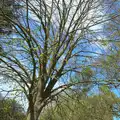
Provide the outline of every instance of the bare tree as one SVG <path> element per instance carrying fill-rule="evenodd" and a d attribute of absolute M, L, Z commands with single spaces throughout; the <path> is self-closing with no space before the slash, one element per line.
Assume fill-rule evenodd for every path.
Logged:
<path fill-rule="evenodd" d="M 92 28 L 106 21 L 102 12 L 102 0 L 41 0 L 20 0 L 23 7 L 21 11 L 21 17 L 18 21 L 17 19 L 14 20 L 7 16 L 1 8 L 0 10 L 2 15 L 6 21 L 10 23 L 14 29 L 16 33 L 14 36 L 4 36 L 1 40 L 2 47 L 4 52 L 0 53 L 0 75 L 5 77 L 10 82 L 18 87 L 18 91 L 24 92 L 29 104 L 28 111 L 28 115 L 27 120 L 39 120 L 40 114 L 44 107 L 57 95 L 64 90 L 77 83 L 69 83 L 67 75 L 72 75 L 72 72 L 80 72 L 80 70 L 85 63 L 81 62 L 86 60 L 86 58 L 90 59 L 92 57 L 88 54 L 94 51 L 89 51 L 90 43 L 98 39 L 95 36 L 95 32 Z M 64 81 L 59 87 L 57 83 L 64 77 Z"/>

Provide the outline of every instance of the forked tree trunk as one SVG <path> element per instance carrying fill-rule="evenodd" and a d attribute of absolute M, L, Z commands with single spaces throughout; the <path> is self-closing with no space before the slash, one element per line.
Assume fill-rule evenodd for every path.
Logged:
<path fill-rule="evenodd" d="M 34 107 L 34 114 L 33 112 L 29 112 L 27 116 L 27 120 L 40 120 L 40 113 L 41 115 L 42 107 L 41 110 L 38 111 L 37 109 L 36 111 Z"/>
<path fill-rule="evenodd" d="M 35 114 L 29 113 L 28 112 L 27 119 L 28 120 L 40 120 L 40 114 L 38 115 L 34 113 Z"/>
<path fill-rule="evenodd" d="M 43 109 L 45 105 L 44 102 L 36 102 L 36 103 L 32 105 L 30 102 L 29 106 L 29 110 L 27 116 L 27 120 L 40 120 L 40 116 Z"/>

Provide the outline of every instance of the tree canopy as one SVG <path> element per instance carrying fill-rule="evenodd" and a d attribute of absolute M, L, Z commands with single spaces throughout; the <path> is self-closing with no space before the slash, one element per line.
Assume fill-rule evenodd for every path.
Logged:
<path fill-rule="evenodd" d="M 82 83 L 81 88 L 87 86 L 91 87 L 91 83 L 95 84 L 99 84 L 101 81 L 97 80 L 95 74 L 94 76 L 95 67 L 92 66 L 95 61 L 96 55 L 102 55 L 105 53 L 100 53 L 95 49 L 95 45 L 100 42 L 105 40 L 99 39 L 103 32 L 103 24 L 111 20 L 110 15 L 104 13 L 108 8 L 106 0 L 42 0 L 23 0 L 17 2 L 13 1 L 12 3 L 8 4 L 10 2 L 5 2 L 6 6 L 3 6 L 4 9 L 0 8 L 0 20 L 2 20 L 1 27 L 5 27 L 1 33 L 4 33 L 5 29 L 10 27 L 14 32 L 7 34 L 1 35 L 0 38 L 0 77 L 1 81 L 10 85 L 10 89 L 6 90 L 9 94 L 12 91 L 16 95 L 20 95 L 28 100 L 27 120 L 39 120 L 43 108 L 53 100 L 57 98 L 55 97 L 67 89 L 75 88 L 77 84 Z M 14 12 L 11 10 L 15 9 L 14 3 L 21 7 L 19 14 L 20 17 L 14 17 L 18 12 Z M 71 81 L 71 79 L 76 73 L 81 75 L 81 81 Z M 115 15 L 111 17 L 115 19 L 119 16 L 115 14 Z M 101 84 L 106 84 L 103 80 Z M 110 3 L 111 5 L 114 1 Z"/>

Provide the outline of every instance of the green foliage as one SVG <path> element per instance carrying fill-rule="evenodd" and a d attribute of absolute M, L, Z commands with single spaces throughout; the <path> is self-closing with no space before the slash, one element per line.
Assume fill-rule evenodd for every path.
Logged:
<path fill-rule="evenodd" d="M 25 117 L 25 115 L 24 115 L 22 106 L 15 101 L 16 100 L 7 99 L 5 100 L 0 100 L 0 120 L 23 120 Z"/>
<path fill-rule="evenodd" d="M 94 72 L 88 65 L 87 67 L 83 67 L 79 74 L 77 73 L 70 81 L 74 83 L 75 81 L 76 83 L 79 82 L 77 83 L 81 82 L 79 83 L 83 82 L 83 84 L 86 80 L 87 82 L 90 81 L 91 77 L 93 77 L 94 73 Z"/>
<path fill-rule="evenodd" d="M 100 87 L 101 92 L 105 93 L 107 93 L 105 94 L 110 93 L 110 90 L 107 85 L 104 85 Z"/>
<path fill-rule="evenodd" d="M 63 99 L 59 100 L 56 105 L 54 103 L 52 108 L 50 106 L 47 108 L 42 116 L 41 120 L 113 120 L 113 117 L 114 115 L 119 116 L 119 112 L 120 104 L 119 106 L 120 99 L 116 97 L 115 97 L 112 92 L 111 94 L 103 94 L 90 96 L 81 99 L 77 93 L 77 97 L 74 96 L 76 95 L 72 95 L 71 98 L 65 97 L 67 96 L 62 96 Z M 118 112 L 114 108 L 115 104 L 117 107 Z M 106 91 L 106 89 L 102 90 L 105 91 Z M 103 88 L 105 88 L 104 85 Z"/>
<path fill-rule="evenodd" d="M 109 43 L 109 41 L 107 40 L 102 40 L 101 43 L 103 46 L 107 46 Z"/>
<path fill-rule="evenodd" d="M 84 68 L 83 69 L 81 73 L 82 73 L 82 76 L 87 77 L 89 78 L 93 76 L 93 70 L 89 67 L 88 66 Z"/>

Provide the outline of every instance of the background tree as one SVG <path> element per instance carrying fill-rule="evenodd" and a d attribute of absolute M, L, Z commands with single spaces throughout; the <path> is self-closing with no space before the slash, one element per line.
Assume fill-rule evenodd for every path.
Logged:
<path fill-rule="evenodd" d="M 69 94 L 69 98 L 67 98 L 68 96 L 62 94 L 60 97 L 59 102 L 58 100 L 56 105 L 55 103 L 50 106 L 50 104 L 46 110 L 42 115 L 42 120 L 47 120 L 45 119 L 52 120 L 57 120 L 55 119 L 62 120 L 81 120 L 79 119 L 86 120 L 86 119 L 93 120 L 93 119 L 100 120 L 113 120 L 113 117 L 117 116 L 118 118 L 119 116 L 120 104 L 119 106 L 120 99 L 116 97 L 114 93 L 110 92 L 110 91 L 107 86 L 101 86 L 101 90 L 99 89 L 101 92 L 100 94 L 88 96 L 89 95 L 85 96 L 84 91 L 83 94 L 78 94 L 73 93 Z M 82 97 L 80 96 L 83 95 Z"/>
<path fill-rule="evenodd" d="M 119 35 L 120 27 L 119 25 L 120 21 L 120 17 L 119 10 L 120 10 L 119 6 L 120 2 L 116 0 L 117 1 L 113 2 L 111 1 L 112 0 L 108 1 L 113 3 L 111 7 L 107 11 L 111 20 L 106 23 L 105 22 L 104 29 L 104 34 L 105 38 L 104 41 L 101 42 L 101 45 L 102 43 L 105 48 L 106 46 L 106 51 L 104 51 L 105 55 L 99 58 L 101 59 L 98 60 L 100 64 L 99 63 L 98 69 L 102 69 L 98 72 L 101 72 L 102 75 L 104 80 L 105 80 L 110 83 L 110 86 L 113 87 L 119 87 L 120 68 L 120 63 L 119 65 L 120 61 L 120 33 Z M 114 16 L 117 16 L 115 19 Z"/>
<path fill-rule="evenodd" d="M 0 34 L 4 35 L 5 34 L 10 34 L 13 30 L 13 28 L 10 22 L 6 21 L 2 14 L 3 11 L 4 13 L 4 14 L 8 16 L 8 17 L 12 19 L 16 19 L 16 17 L 21 17 L 19 16 L 18 7 L 19 9 L 20 5 L 18 5 L 18 0 L 14 1 L 16 0 L 1 0 L 0 3 L 0 10 L 1 8 L 0 13 Z"/>
<path fill-rule="evenodd" d="M 9 99 L 3 99 L 5 100 L 1 99 L 0 102 L 0 119 L 5 120 L 24 120 L 25 118 L 25 114 L 23 109 L 21 105 L 16 102 L 15 100 Z"/>

